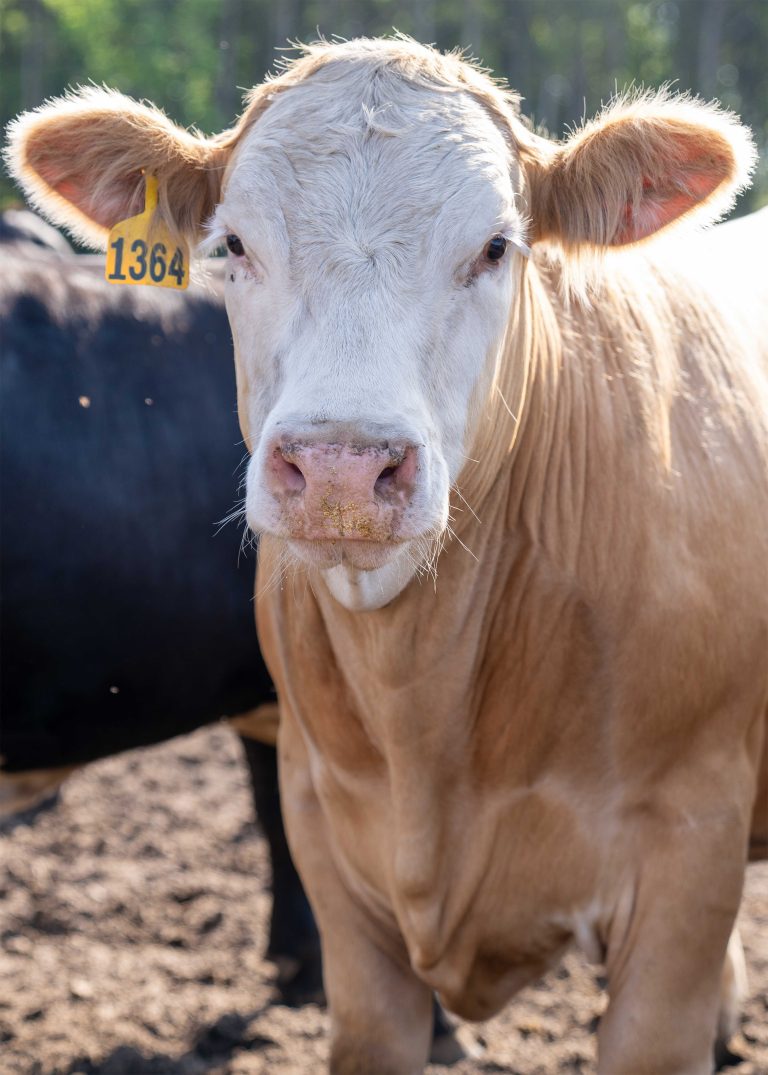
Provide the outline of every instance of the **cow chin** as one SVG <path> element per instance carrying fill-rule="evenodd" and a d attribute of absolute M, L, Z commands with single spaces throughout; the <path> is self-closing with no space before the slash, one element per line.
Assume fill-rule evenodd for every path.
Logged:
<path fill-rule="evenodd" d="M 344 539 L 334 540 L 330 539 L 314 540 L 288 538 L 288 548 L 295 558 L 309 566 L 324 570 L 342 566 L 346 566 L 358 571 L 368 572 L 375 571 L 387 565 L 402 549 L 402 544 L 366 540 Z"/>

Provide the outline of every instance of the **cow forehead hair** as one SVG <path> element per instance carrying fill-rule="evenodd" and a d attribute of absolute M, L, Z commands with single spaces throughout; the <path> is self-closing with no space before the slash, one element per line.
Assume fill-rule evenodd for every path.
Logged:
<path fill-rule="evenodd" d="M 269 177 L 280 190 L 283 204 L 295 203 L 295 194 L 310 205 L 323 191 L 323 183 L 332 183 L 345 194 L 351 181 L 363 204 L 374 186 L 385 196 L 390 211 L 400 199 L 417 197 L 424 209 L 437 210 L 449 198 L 462 194 L 461 186 L 475 173 L 494 180 L 507 177 L 512 163 L 505 138 L 481 107 L 463 92 L 449 98 L 410 94 L 410 88 L 395 78 L 380 94 L 381 103 L 372 106 L 364 99 L 371 87 L 364 71 L 351 70 L 340 88 L 337 84 L 302 84 L 276 102 L 239 145 L 232 173 L 239 173 L 237 186 L 244 184 L 258 190 L 261 179 Z"/>
<path fill-rule="evenodd" d="M 242 133 L 281 92 L 320 74 L 332 80 L 339 77 L 351 64 L 363 69 L 372 81 L 385 72 L 396 74 L 400 79 L 414 87 L 448 90 L 464 89 L 473 95 L 503 126 L 514 116 L 520 121 L 520 97 L 501 79 L 494 78 L 459 51 L 444 53 L 398 33 L 394 37 L 372 39 L 360 38 L 349 41 L 318 41 L 311 44 L 298 46 L 299 56 L 281 61 L 279 73 L 268 78 L 266 82 L 250 91 L 246 98 L 246 107 L 234 135 Z"/>

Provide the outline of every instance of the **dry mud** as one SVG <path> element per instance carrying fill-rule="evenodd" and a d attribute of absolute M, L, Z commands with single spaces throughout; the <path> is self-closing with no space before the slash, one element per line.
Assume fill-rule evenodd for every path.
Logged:
<path fill-rule="evenodd" d="M 4 1075 L 280 1075 L 323 1071 L 327 1050 L 327 1015 L 315 1006 L 295 1011 L 273 1002 L 274 968 L 262 959 L 269 906 L 268 869 L 264 843 L 254 825 L 246 776 L 236 737 L 220 725 L 161 746 L 108 759 L 74 775 L 64 787 L 58 806 L 0 835 L 0 1072 Z M 497 1072 L 518 1075 L 590 1075 L 594 1070 L 594 1027 L 605 1000 L 593 971 L 575 954 L 554 973 L 527 990 L 494 1021 L 461 1029 L 476 1043 L 481 1054 L 452 1068 L 431 1065 L 429 1075 Z M 733 1075 L 768 1075 L 768 864 L 750 871 L 741 918 L 750 973 L 750 992 L 743 1029 L 733 1046 L 742 1059 L 729 1069 Z"/>

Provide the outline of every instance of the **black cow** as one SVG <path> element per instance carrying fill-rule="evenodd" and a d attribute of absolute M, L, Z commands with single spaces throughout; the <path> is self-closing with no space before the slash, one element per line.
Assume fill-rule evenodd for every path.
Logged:
<path fill-rule="evenodd" d="M 6 798 L 53 787 L 75 766 L 126 749 L 157 742 L 227 715 L 248 714 L 275 699 L 257 644 L 252 609 L 254 557 L 240 551 L 241 533 L 235 526 L 216 527 L 235 502 L 238 466 L 243 456 L 236 416 L 230 334 L 216 277 L 184 294 L 110 286 L 103 279 L 103 261 L 61 251 L 62 237 L 30 214 L 3 214 L 0 232 L 1 431 L 0 436 L 0 654 L 0 750 Z M 283 985 L 288 1000 L 299 1000 L 320 990 L 319 946 L 312 916 L 288 851 L 281 819 L 274 746 L 245 735 L 242 740 L 252 773 L 255 806 L 271 848 L 274 896 L 269 953 L 285 970 Z"/>

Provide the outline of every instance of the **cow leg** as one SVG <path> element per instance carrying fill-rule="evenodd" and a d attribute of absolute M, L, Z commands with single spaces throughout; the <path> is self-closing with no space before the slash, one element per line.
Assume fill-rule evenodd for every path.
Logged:
<path fill-rule="evenodd" d="M 305 748 L 300 739 L 291 737 L 287 723 L 281 727 L 280 755 L 283 809 L 293 854 L 307 887 L 320 929 L 325 987 L 331 1021 L 330 1075 L 421 1075 L 428 1059 L 433 1029 L 433 997 L 430 988 L 418 979 L 410 967 L 405 947 L 394 922 L 384 907 L 371 914 L 348 889 L 337 869 L 327 835 L 326 824 L 311 782 Z"/>
<path fill-rule="evenodd" d="M 268 844 L 272 870 L 272 902 L 267 958 L 274 961 L 278 968 L 278 987 L 282 1000 L 292 1006 L 323 999 L 322 970 L 319 938 L 313 915 L 288 847 L 282 817 L 277 768 L 277 753 L 275 747 L 242 734 L 241 739 L 250 771 L 255 811 Z"/>
<path fill-rule="evenodd" d="M 279 969 L 278 986 L 283 1000 L 291 1005 L 323 1000 L 322 964 L 319 938 L 310 906 L 290 854 L 283 825 L 278 783 L 276 748 L 243 734 L 241 739 L 250 771 L 255 810 L 269 846 L 273 878 L 272 889 L 273 901 L 267 957 L 275 962 Z M 430 1062 L 450 1065 L 464 1058 L 467 1052 L 457 1038 L 455 1028 L 435 997 L 433 1007 L 433 1037 Z"/>
<path fill-rule="evenodd" d="M 330 942 L 324 949 L 325 981 L 331 1019 L 330 1075 L 421 1075 L 428 1060 L 433 1029 L 433 1001 L 430 989 L 412 973 L 400 938 L 377 936 L 379 930 L 358 908 L 339 885 L 330 915 L 320 917 L 321 929 Z"/>
<path fill-rule="evenodd" d="M 704 842 L 689 839 L 687 846 L 668 844 L 668 852 L 660 855 L 649 849 L 636 884 L 625 892 L 609 932 L 607 964 L 610 1002 L 599 1031 L 598 1075 L 712 1075 L 713 1051 L 723 988 L 726 951 L 740 900 L 744 863 L 736 861 L 747 840 L 743 834 L 728 832 L 728 839 L 710 843 L 707 861 L 695 855 Z M 657 840 L 669 835 L 656 833 Z"/>

